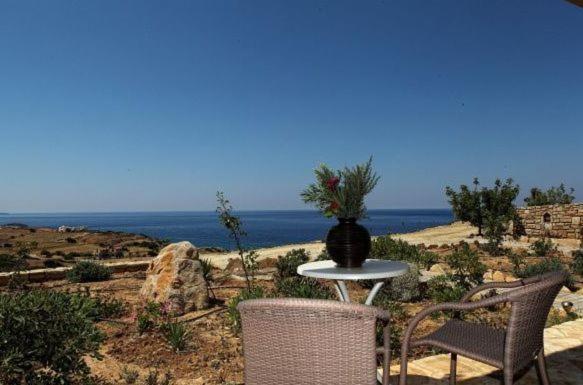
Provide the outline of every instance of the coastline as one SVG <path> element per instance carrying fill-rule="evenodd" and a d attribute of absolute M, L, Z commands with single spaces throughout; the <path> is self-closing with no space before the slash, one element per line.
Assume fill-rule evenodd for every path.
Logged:
<path fill-rule="evenodd" d="M 396 239 L 399 239 L 414 245 L 419 245 L 423 244 L 426 246 L 437 245 L 435 246 L 457 244 L 463 241 L 470 243 L 475 242 L 486 243 L 487 239 L 475 236 L 477 233 L 477 228 L 467 223 L 457 221 L 450 224 L 429 227 L 424 229 L 405 233 L 396 233 L 391 235 Z M 306 243 L 288 244 L 274 247 L 254 249 L 258 255 L 257 261 L 264 260 L 270 258 L 276 258 L 294 249 L 302 248 L 310 253 L 311 258 L 315 259 L 325 248 L 325 243 L 321 241 L 315 241 Z M 211 264 L 217 268 L 221 269 L 225 269 L 231 260 L 240 258 L 236 251 L 231 251 L 226 253 L 200 253 L 200 257 L 208 259 Z M 569 253 L 579 248 L 579 240 L 567 239 L 552 239 L 559 250 L 566 253 Z M 521 248 L 528 249 L 532 241 L 526 237 L 522 237 L 519 239 L 508 239 L 503 242 L 503 246 L 511 248 Z"/>

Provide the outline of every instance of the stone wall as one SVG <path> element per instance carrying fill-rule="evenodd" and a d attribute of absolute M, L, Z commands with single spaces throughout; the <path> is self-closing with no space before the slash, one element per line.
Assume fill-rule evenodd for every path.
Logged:
<path fill-rule="evenodd" d="M 528 236 L 537 237 L 583 239 L 583 203 L 575 203 L 577 204 L 556 205 L 534 206 L 518 209 L 518 214 L 521 221 L 519 228 L 515 226 L 515 230 L 521 228 L 521 232 Z"/>

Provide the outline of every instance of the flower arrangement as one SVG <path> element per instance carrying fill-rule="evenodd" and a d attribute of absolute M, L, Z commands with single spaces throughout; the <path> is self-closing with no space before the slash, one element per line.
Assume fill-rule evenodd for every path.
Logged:
<path fill-rule="evenodd" d="M 346 167 L 342 170 L 335 171 L 323 164 L 315 170 L 316 182 L 308 186 L 301 194 L 302 199 L 306 203 L 312 204 L 327 217 L 348 218 L 360 219 L 366 216 L 366 207 L 364 203 L 364 197 L 372 191 L 378 182 L 379 178 L 372 168 L 372 157 L 365 163 L 352 168 Z"/>

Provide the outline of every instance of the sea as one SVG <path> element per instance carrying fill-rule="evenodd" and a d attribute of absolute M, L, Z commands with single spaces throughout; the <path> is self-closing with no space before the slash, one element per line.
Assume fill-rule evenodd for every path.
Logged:
<path fill-rule="evenodd" d="M 227 231 L 220 225 L 216 212 L 133 212 L 85 213 L 0 214 L 0 225 L 15 223 L 23 224 L 34 227 L 84 226 L 91 230 L 128 232 L 173 241 L 187 240 L 199 247 L 220 247 L 226 249 L 234 249 L 234 244 Z M 328 229 L 336 223 L 335 218 L 326 218 L 314 211 L 242 211 L 233 213 L 240 217 L 247 235 L 242 239 L 246 248 L 258 248 L 316 241 L 325 239 Z M 454 219 L 450 209 L 387 209 L 385 210 L 368 210 L 368 217 L 360 221 L 372 235 L 410 232 L 430 227 L 451 223 Z"/>

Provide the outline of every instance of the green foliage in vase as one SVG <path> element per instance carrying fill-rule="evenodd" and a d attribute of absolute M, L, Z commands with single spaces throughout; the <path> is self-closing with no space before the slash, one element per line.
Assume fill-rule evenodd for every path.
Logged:
<path fill-rule="evenodd" d="M 365 196 L 371 192 L 378 182 L 379 178 L 372 169 L 372 157 L 365 163 L 352 168 L 346 167 L 341 170 L 333 170 L 324 164 L 320 166 L 315 170 L 316 182 L 308 186 L 301 194 L 302 199 L 306 203 L 312 204 L 327 217 L 350 218 L 360 219 L 366 216 L 366 207 L 364 203 Z"/>
<path fill-rule="evenodd" d="M 556 204 L 569 204 L 573 202 L 575 198 L 573 194 L 575 190 L 573 188 L 567 189 L 562 182 L 558 187 L 552 187 L 545 191 L 535 187 L 530 190 L 530 195 L 523 200 L 527 206 L 549 205 Z"/>

